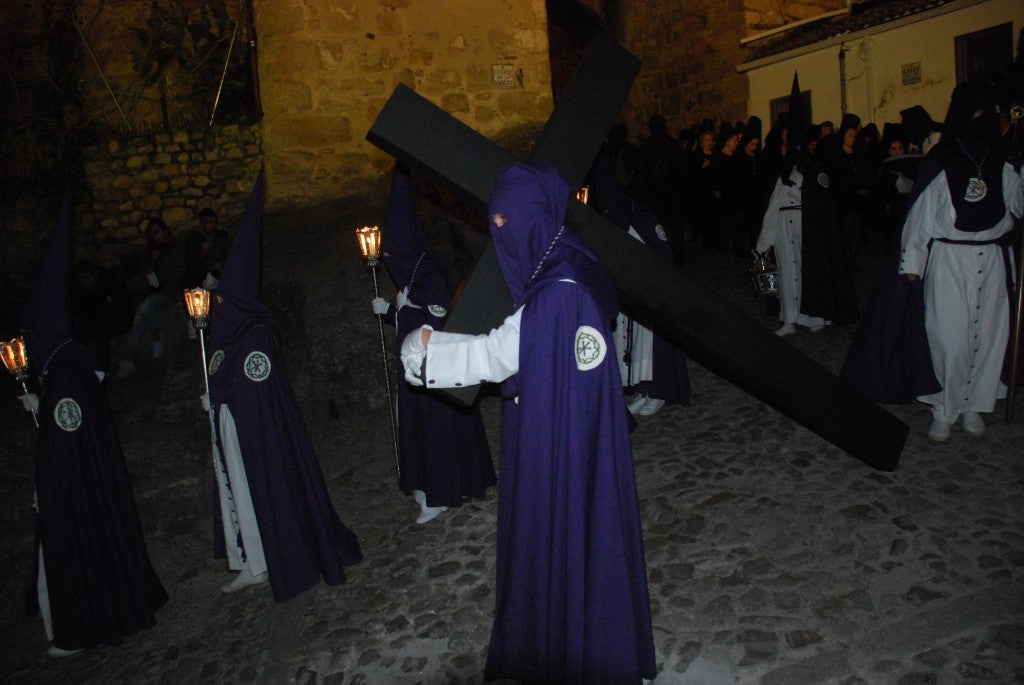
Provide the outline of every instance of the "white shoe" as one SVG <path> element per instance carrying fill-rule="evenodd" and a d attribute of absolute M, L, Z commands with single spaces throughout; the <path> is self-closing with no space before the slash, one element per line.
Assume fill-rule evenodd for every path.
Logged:
<path fill-rule="evenodd" d="M 47 655 L 51 657 L 58 658 L 69 656 L 82 651 L 82 649 L 66 650 L 53 645 L 51 645 L 47 650 Z"/>
<path fill-rule="evenodd" d="M 650 416 L 654 414 L 664 406 L 665 402 L 664 400 L 653 398 L 649 398 L 639 409 L 636 413 L 640 416 Z"/>
<path fill-rule="evenodd" d="M 445 506 L 440 507 L 423 507 L 415 522 L 421 525 L 435 518 L 449 509 Z"/>
<path fill-rule="evenodd" d="M 639 394 L 626 405 L 631 414 L 636 414 L 640 409 L 649 399 L 647 395 Z"/>
<path fill-rule="evenodd" d="M 935 442 L 945 442 L 949 440 L 951 424 L 949 423 L 935 418 L 929 429 L 928 434 L 929 439 Z"/>
<path fill-rule="evenodd" d="M 787 323 L 785 324 L 775 331 L 775 335 L 782 337 L 785 336 L 790 335 L 796 332 L 796 328 L 794 324 Z"/>
<path fill-rule="evenodd" d="M 822 331 L 825 327 L 824 323 L 823 325 L 813 326 L 809 327 L 810 332 L 815 333 Z"/>
<path fill-rule="evenodd" d="M 420 504 L 421 510 L 417 518 L 415 523 L 422 524 L 434 519 L 442 513 L 448 510 L 447 506 L 435 507 L 431 507 L 427 506 L 425 492 L 421 490 L 413 490 L 413 496 L 415 501 Z"/>
<path fill-rule="evenodd" d="M 979 436 L 985 434 L 985 423 L 981 415 L 977 412 L 966 412 L 963 416 L 963 427 L 966 432 L 973 436 Z"/>
<path fill-rule="evenodd" d="M 268 573 L 265 571 L 259 574 L 253 574 L 247 570 L 242 570 L 237 576 L 221 588 L 224 593 L 232 593 L 249 586 L 262 584 L 268 582 Z"/>

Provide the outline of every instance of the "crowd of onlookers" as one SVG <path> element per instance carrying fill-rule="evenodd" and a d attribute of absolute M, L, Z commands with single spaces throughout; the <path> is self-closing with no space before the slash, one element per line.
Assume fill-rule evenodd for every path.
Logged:
<path fill-rule="evenodd" d="M 916 106 L 903 111 L 900 124 L 887 123 L 881 132 L 874 122 L 861 126 L 860 118 L 850 113 L 843 116 L 838 127 L 830 120 L 794 132 L 789 130 L 788 116 L 783 112 L 765 134 L 758 116 L 734 123 L 722 121 L 717 125 L 710 119 L 681 130 L 676 138 L 668 132 L 666 118 L 654 115 L 648 123 L 649 134 L 637 145 L 630 142 L 627 126 L 618 123 L 608 136 L 608 150 L 615 161 L 617 175 L 632 197 L 649 205 L 658 214 L 672 240 L 678 264 L 685 259 L 687 240 L 711 248 L 746 256 L 754 246 L 770 194 L 784 167 L 789 145 L 797 135 L 828 173 L 851 267 L 857 268 L 857 249 L 873 233 L 889 238 L 895 234 L 912 181 L 916 161 L 936 141 L 941 125 L 932 120 L 924 108 Z"/>

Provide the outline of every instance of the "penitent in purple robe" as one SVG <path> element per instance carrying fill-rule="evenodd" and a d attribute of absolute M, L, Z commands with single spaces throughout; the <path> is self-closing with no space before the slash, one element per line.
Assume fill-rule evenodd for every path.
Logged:
<path fill-rule="evenodd" d="M 480 497 L 497 482 L 490 451 L 478 408 L 458 407 L 440 395 L 406 383 L 399 363 L 397 387 L 397 402 L 400 437 L 401 490 L 407 494 L 419 489 L 425 493 L 427 507 L 457 507 L 467 498 Z M 383 231 L 382 259 L 397 289 L 406 290 L 409 303 L 396 312 L 398 348 L 408 333 L 424 325 L 440 329 L 446 317 L 452 296 L 441 266 L 424 251 L 414 209 L 414 197 L 408 172 L 396 167 Z"/>
<path fill-rule="evenodd" d="M 671 264 L 675 263 L 672 247 L 667 235 L 659 219 L 650 208 L 629 198 L 616 176 L 610 158 L 603 152 L 599 157 L 594 170 L 595 203 L 608 219 L 626 231 L 632 228 L 640 237 L 643 242 L 663 260 Z M 686 356 L 680 349 L 660 335 L 655 333 L 652 346 L 652 375 L 649 396 L 673 404 L 689 405 L 693 400 Z M 656 328 L 658 322 L 649 322 Z"/>
<path fill-rule="evenodd" d="M 155 614 L 168 598 L 150 563 L 113 415 L 96 372 L 96 363 L 82 345 L 72 339 L 69 301 L 71 194 L 65 197 L 60 219 L 22 322 L 29 359 L 41 379 L 36 470 L 38 509 L 37 530 L 55 646 L 67 650 L 122 643 L 123 637 L 155 625 Z"/>
<path fill-rule="evenodd" d="M 487 679 L 508 678 L 524 683 L 635 683 L 656 673 L 639 507 L 628 427 L 610 328 L 618 308 L 610 280 L 590 251 L 563 224 L 570 190 L 552 167 L 516 165 L 498 175 L 489 213 L 508 217 L 503 227 L 490 223 L 498 260 L 514 301 L 522 308 L 519 350 L 519 372 L 503 384 L 502 448 L 499 475 L 498 542 L 495 615 L 485 674 Z"/>
<path fill-rule="evenodd" d="M 261 218 L 264 181 L 261 172 L 246 208 L 239 234 L 235 239 L 217 287 L 211 309 L 210 401 L 216 418 L 216 436 L 221 454 L 237 440 L 275 601 L 285 602 L 322 581 L 334 586 L 347 580 L 343 566 L 358 563 L 363 558 L 356 536 L 341 521 L 332 504 L 323 476 L 290 382 L 270 311 L 258 296 L 261 264 Z M 225 555 L 220 514 L 215 517 L 215 556 Z"/>

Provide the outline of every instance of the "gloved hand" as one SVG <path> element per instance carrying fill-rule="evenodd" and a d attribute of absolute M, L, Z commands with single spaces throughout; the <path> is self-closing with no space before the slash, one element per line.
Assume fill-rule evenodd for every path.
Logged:
<path fill-rule="evenodd" d="M 207 290 L 213 290 L 217 287 L 219 280 L 211 273 L 207 273 L 207 274 L 202 283 L 202 287 Z"/>
<path fill-rule="evenodd" d="M 422 341 L 422 329 L 434 330 L 429 326 L 423 326 L 412 331 L 406 336 L 401 346 L 400 355 L 405 371 L 405 379 L 413 386 L 424 386 L 424 379 L 420 376 L 427 350 Z"/>
<path fill-rule="evenodd" d="M 897 172 L 897 177 L 895 182 L 895 186 L 899 194 L 906 195 L 910 193 L 914 183 L 912 179 L 901 173 Z"/>
<path fill-rule="evenodd" d="M 146 275 L 146 280 L 150 287 L 155 288 L 159 288 L 160 284 L 159 279 L 154 271 L 150 270 Z"/>
<path fill-rule="evenodd" d="M 422 307 L 414 304 L 408 299 L 408 287 L 407 287 L 401 291 L 399 291 L 396 297 L 396 311 L 397 311 L 406 306 L 418 309 Z"/>
<path fill-rule="evenodd" d="M 34 393 L 29 393 L 18 396 L 20 400 L 21 400 L 26 411 L 37 414 L 39 409 L 39 397 Z"/>
<path fill-rule="evenodd" d="M 205 412 L 209 413 L 211 410 L 211 406 L 208 394 L 204 393 L 200 398 L 202 408 Z"/>
<path fill-rule="evenodd" d="M 375 316 L 386 315 L 389 308 L 389 303 L 384 298 L 376 297 L 372 301 L 372 310 Z"/>

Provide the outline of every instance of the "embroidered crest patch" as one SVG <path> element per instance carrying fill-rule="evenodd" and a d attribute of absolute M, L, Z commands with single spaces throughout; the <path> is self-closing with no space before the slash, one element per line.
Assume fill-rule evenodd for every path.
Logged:
<path fill-rule="evenodd" d="M 966 191 L 963 199 L 968 202 L 977 202 L 983 199 L 987 194 L 987 185 L 983 179 L 977 177 L 973 177 L 969 179 Z"/>
<path fill-rule="evenodd" d="M 601 333 L 593 327 L 587 326 L 580 326 L 577 331 L 575 338 L 575 351 L 577 367 L 582 372 L 598 367 L 604 359 L 608 349 Z"/>
<path fill-rule="evenodd" d="M 58 427 L 67 432 L 74 432 L 82 425 L 82 413 L 79 405 L 73 398 L 64 398 L 57 402 L 54 411 L 54 420 Z"/>
<path fill-rule="evenodd" d="M 213 375 L 216 373 L 224 359 L 225 356 L 223 350 L 217 350 L 212 356 L 209 365 L 209 374 Z"/>
<path fill-rule="evenodd" d="M 830 188 L 830 179 L 827 173 L 822 172 L 817 175 L 817 181 L 820 186 L 824 188 Z"/>
<path fill-rule="evenodd" d="M 428 308 L 429 313 L 434 316 L 439 318 L 443 318 L 447 313 L 446 308 L 440 305 L 434 304 L 430 304 Z"/>
<path fill-rule="evenodd" d="M 664 229 L 661 224 L 657 224 L 655 228 L 655 232 L 658 238 L 663 241 L 667 241 L 667 235 Z"/>
<path fill-rule="evenodd" d="M 259 351 L 252 351 L 246 358 L 244 362 L 244 372 L 249 379 L 256 382 L 261 382 L 269 377 L 271 369 L 271 363 L 268 357 L 263 353 Z"/>

